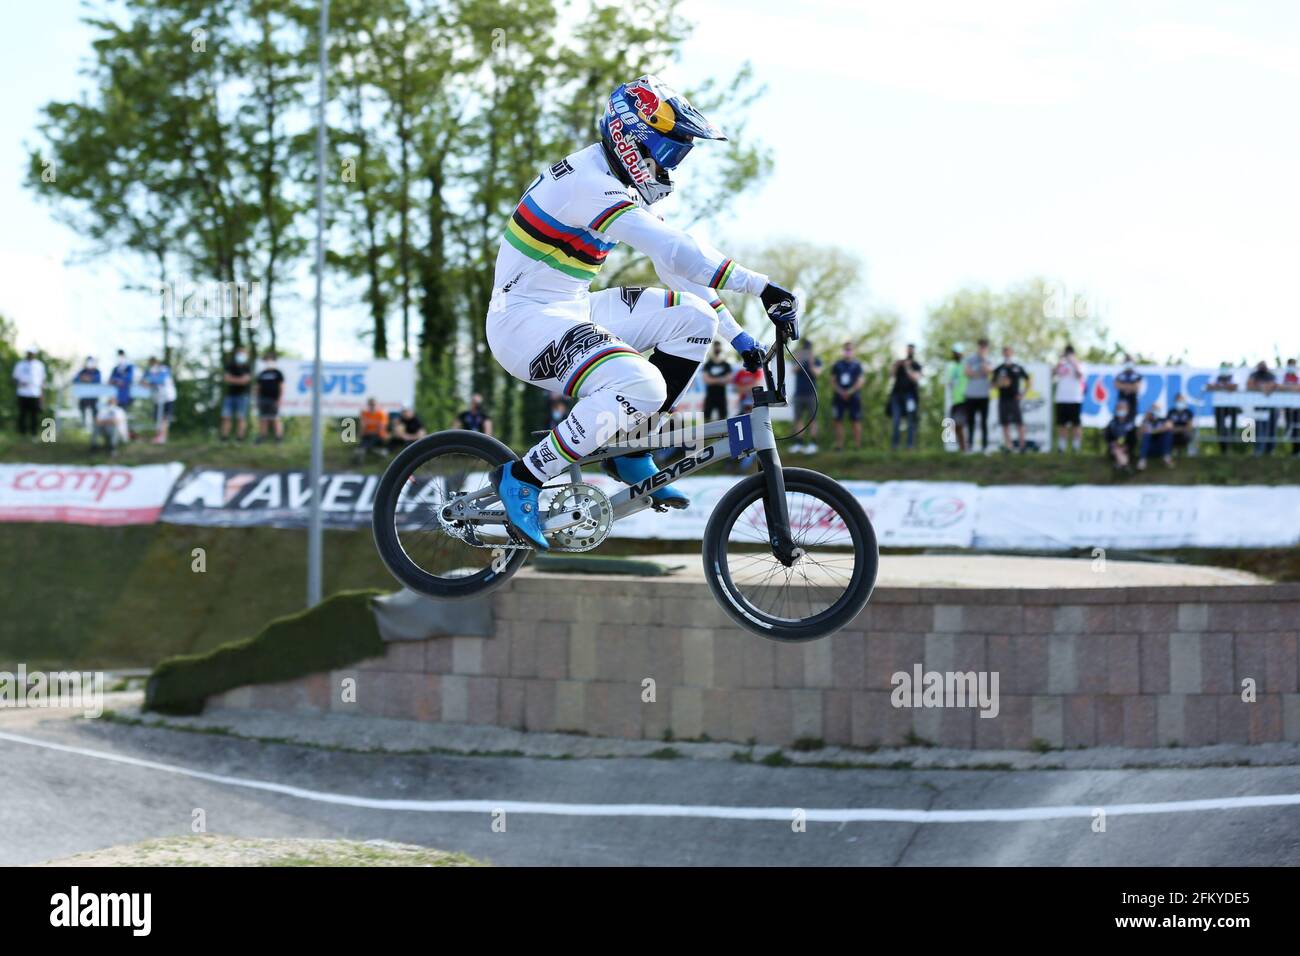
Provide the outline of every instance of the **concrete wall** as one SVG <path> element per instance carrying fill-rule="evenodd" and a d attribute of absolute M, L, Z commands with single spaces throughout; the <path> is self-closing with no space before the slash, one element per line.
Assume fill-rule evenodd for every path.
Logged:
<path fill-rule="evenodd" d="M 340 712 L 650 739 L 695 738 L 788 745 L 801 738 L 862 747 L 922 741 L 959 748 L 1027 748 L 1040 742 L 1059 747 L 1115 745 L 1142 747 L 1300 740 L 1297 646 L 1300 611 L 1300 585 L 1046 590 L 925 588 L 881 588 L 851 628 L 821 642 L 779 645 L 737 630 L 722 614 L 704 584 L 667 580 L 521 574 L 494 598 L 495 635 L 392 643 L 386 655 L 353 668 L 284 684 L 242 688 L 209 701 L 212 705 L 312 712 Z M 891 703 L 891 675 L 919 664 L 926 670 L 998 672 L 999 714 L 985 719 L 973 707 L 899 708 Z M 343 702 L 340 690 L 346 677 L 356 678 L 356 702 Z M 1242 681 L 1255 681 L 1255 702 L 1242 701 Z M 644 680 L 655 681 L 655 700 L 642 702 Z"/>

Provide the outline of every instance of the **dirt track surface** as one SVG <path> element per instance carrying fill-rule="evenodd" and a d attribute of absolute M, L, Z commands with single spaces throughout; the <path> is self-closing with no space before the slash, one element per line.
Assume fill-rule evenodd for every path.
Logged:
<path fill-rule="evenodd" d="M 56 713 L 0 713 L 0 767 L 0 864 L 34 864 L 124 844 L 189 836 L 193 812 L 203 809 L 208 833 L 237 838 L 381 840 L 460 853 L 498 865 L 1275 865 L 1300 863 L 1300 805 L 1242 806 L 1256 796 L 1271 800 L 1300 793 L 1300 767 L 1293 765 L 1051 770 L 798 767 L 715 759 L 575 758 L 357 753 L 323 747 L 67 718 Z M 1072 818 L 980 820 L 979 811 L 1055 807 L 1113 808 L 1101 833 L 1090 813 Z M 809 822 L 801 832 L 791 825 L 790 812 L 853 808 L 923 817 L 866 822 Z M 1184 809 L 1147 815 L 1124 815 L 1121 808 L 1220 797 L 1238 801 L 1231 809 Z M 771 819 L 725 818 L 746 806 L 776 810 Z M 493 806 L 526 801 L 508 813 L 504 830 L 494 827 Z M 601 810 L 630 805 L 649 810 L 601 814 Z M 957 821 L 931 823 L 955 810 Z M 666 807 L 686 810 L 675 816 L 659 813 Z"/>

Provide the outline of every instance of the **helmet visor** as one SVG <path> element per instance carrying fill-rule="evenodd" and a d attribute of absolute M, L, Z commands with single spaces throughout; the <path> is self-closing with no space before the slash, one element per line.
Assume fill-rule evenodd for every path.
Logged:
<path fill-rule="evenodd" d="M 645 144 L 649 151 L 651 157 L 658 166 L 671 170 L 676 168 L 690 151 L 694 144 L 690 141 L 679 141 L 660 135 L 652 136 L 652 141 Z"/>

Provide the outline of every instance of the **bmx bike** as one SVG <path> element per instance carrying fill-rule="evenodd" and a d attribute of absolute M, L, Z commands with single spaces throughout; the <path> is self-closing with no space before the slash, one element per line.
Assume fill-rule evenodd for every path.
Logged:
<path fill-rule="evenodd" d="M 763 385 L 754 387 L 752 411 L 687 432 L 622 437 L 570 466 L 564 476 L 543 487 L 538 502 L 543 531 L 556 553 L 588 552 L 604 542 L 617 521 L 652 507 L 666 511 L 651 498 L 653 490 L 729 458 L 757 456 L 759 471 L 736 482 L 715 504 L 702 537 L 703 575 L 723 611 L 740 627 L 776 641 L 809 641 L 831 634 L 848 624 L 866 605 L 875 583 L 879 558 L 874 529 L 858 501 L 835 480 L 812 470 L 781 466 L 770 411 L 785 404 L 786 340 L 799 337 L 795 326 L 787 336 L 782 327 L 762 363 Z M 373 528 L 377 550 L 390 572 L 409 589 L 441 600 L 480 596 L 506 583 L 536 548 L 508 527 L 501 504 L 487 477 L 492 468 L 519 457 L 502 442 L 477 432 L 449 429 L 416 441 L 392 461 L 379 482 L 374 499 Z M 584 479 L 581 468 L 618 455 L 667 446 L 688 449 L 681 458 L 645 480 L 609 495 Z"/>

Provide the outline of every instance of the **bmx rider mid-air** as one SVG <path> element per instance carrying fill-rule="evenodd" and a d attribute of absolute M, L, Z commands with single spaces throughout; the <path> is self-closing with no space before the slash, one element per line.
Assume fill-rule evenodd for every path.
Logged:
<path fill-rule="evenodd" d="M 508 223 L 496 262 L 493 298 L 485 329 L 494 356 L 514 378 L 579 399 L 570 413 L 519 460 L 499 466 L 490 476 L 511 526 L 540 549 L 548 549 L 537 509 L 538 491 L 546 481 L 652 414 L 669 410 L 689 384 L 719 330 L 752 369 L 764 359 L 761 344 L 739 327 L 717 295 L 723 289 L 759 296 L 771 321 L 792 324 L 798 313 L 794 295 L 658 218 L 648 208 L 673 190 L 671 175 L 698 139 L 725 140 L 724 135 L 683 97 L 649 74 L 614 90 L 599 124 L 601 139 L 550 166 L 529 185 Z M 592 294 L 589 286 L 618 241 L 649 257 L 666 288 L 613 288 Z M 612 473 L 626 484 L 641 482 L 658 472 L 648 450 L 610 458 Z M 652 496 L 658 505 L 685 507 L 688 499 L 673 487 L 661 487 Z"/>

